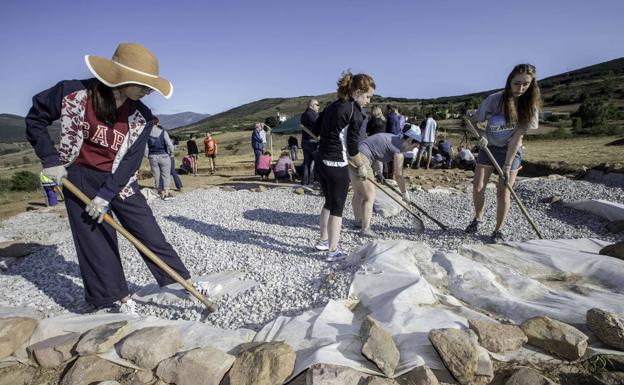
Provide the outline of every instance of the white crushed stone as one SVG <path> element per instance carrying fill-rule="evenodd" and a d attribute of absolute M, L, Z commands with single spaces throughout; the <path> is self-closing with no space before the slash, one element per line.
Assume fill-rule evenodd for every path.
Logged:
<path fill-rule="evenodd" d="M 218 311 L 208 317 L 206 322 L 222 328 L 246 327 L 256 329 L 279 315 L 295 315 L 305 310 L 321 306 L 331 299 L 346 298 L 353 274 L 360 267 L 328 263 L 323 260 L 324 253 L 312 248 L 318 237 L 318 215 L 323 199 L 319 196 L 294 194 L 291 189 L 279 188 L 260 193 L 243 190 L 232 192 L 212 188 L 187 192 L 170 201 L 154 201 L 152 208 L 167 239 L 178 252 L 192 275 L 200 275 L 229 270 L 244 271 L 246 277 L 261 283 L 257 287 L 234 298 L 223 296 L 217 301 Z M 45 240 L 45 232 L 54 233 L 54 243 L 9 265 L 0 275 L 0 306 L 29 306 L 37 309 L 43 317 L 69 312 L 93 311 L 85 301 L 73 242 L 67 228 L 67 219 L 56 214 L 29 212 L 0 222 L 0 237 L 27 240 L 32 239 Z M 623 188 L 572 180 L 552 180 L 540 178 L 523 181 L 516 187 L 516 191 L 546 238 L 571 238 L 592 237 L 615 241 L 618 237 L 607 232 L 602 219 L 561 206 L 542 203 L 540 199 L 559 194 L 565 201 L 595 198 L 624 203 Z M 445 233 L 425 218 L 427 229 L 423 235 L 416 235 L 411 227 L 412 219 L 405 212 L 394 218 L 384 219 L 375 214 L 372 228 L 388 239 L 423 240 L 435 248 L 453 250 L 465 243 L 487 243 L 495 221 L 495 203 L 494 190 L 488 190 L 486 198 L 486 223 L 477 235 L 469 236 L 462 231 L 473 217 L 471 193 L 436 194 L 415 190 L 412 194 L 413 201 L 451 228 Z M 152 282 L 153 278 L 130 243 L 120 237 L 120 249 L 130 291 Z M 201 307 L 197 302 L 189 300 L 170 305 L 138 305 L 138 314 L 174 319 L 199 319 Z M 537 238 L 517 207 L 513 204 L 504 231 L 508 240 L 524 240 Z M 341 245 L 345 250 L 353 250 L 368 241 L 352 229 L 352 210 L 349 202 L 346 209 Z"/>

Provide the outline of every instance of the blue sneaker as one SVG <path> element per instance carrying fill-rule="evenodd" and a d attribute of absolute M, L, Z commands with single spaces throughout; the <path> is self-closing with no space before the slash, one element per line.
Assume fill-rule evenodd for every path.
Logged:
<path fill-rule="evenodd" d="M 318 250 L 322 251 L 326 251 L 329 250 L 329 241 L 327 240 L 319 240 L 315 245 L 314 247 Z"/>
<path fill-rule="evenodd" d="M 347 258 L 348 254 L 344 251 L 339 246 L 333 251 L 328 251 L 328 252 L 325 259 L 326 262 L 334 262 L 343 260 Z"/>

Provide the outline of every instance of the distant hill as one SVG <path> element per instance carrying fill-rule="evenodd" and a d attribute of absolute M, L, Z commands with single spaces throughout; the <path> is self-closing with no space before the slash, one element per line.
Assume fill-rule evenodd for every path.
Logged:
<path fill-rule="evenodd" d="M 546 109 L 552 108 L 554 112 L 574 112 L 583 97 L 603 95 L 606 89 L 611 89 L 611 96 L 615 103 L 624 107 L 624 57 L 538 80 L 543 94 Z M 192 124 L 175 129 L 178 133 L 211 130 L 230 131 L 235 130 L 250 129 L 255 121 L 264 121 L 267 117 L 276 115 L 278 110 L 283 114 L 292 116 L 305 110 L 308 100 L 313 96 L 301 96 L 288 98 L 267 98 L 252 102 L 209 117 Z M 398 105 L 402 113 L 420 118 L 425 109 L 444 110 L 455 116 L 466 109 L 475 108 L 484 97 L 497 90 L 488 90 L 468 94 L 427 99 L 414 99 L 395 97 L 374 96 L 370 103 L 380 105 L 394 103 Z M 322 106 L 335 98 L 335 92 L 316 96 Z"/>
<path fill-rule="evenodd" d="M 162 126 L 167 129 L 171 129 L 192 124 L 203 119 L 210 117 L 210 114 L 203 114 L 192 112 L 180 112 L 182 113 L 170 114 L 158 114 L 157 116 Z"/>
<path fill-rule="evenodd" d="M 22 142 L 26 141 L 25 132 L 25 126 L 24 117 L 11 114 L 0 114 L 0 143 L 5 143 Z M 166 129 L 174 128 L 190 124 L 210 116 L 209 114 L 202 114 L 191 112 L 184 112 L 175 114 L 165 114 L 157 115 L 161 123 Z M 51 136 L 54 141 L 58 142 L 60 130 L 60 123 L 57 121 L 52 124 L 49 130 Z"/>
<path fill-rule="evenodd" d="M 0 114 L 0 143 L 24 142 L 26 141 L 25 132 L 25 124 L 24 117 L 11 114 Z M 49 130 L 51 136 L 54 141 L 58 142 L 60 130 L 60 124 L 58 121 L 53 123 Z"/>

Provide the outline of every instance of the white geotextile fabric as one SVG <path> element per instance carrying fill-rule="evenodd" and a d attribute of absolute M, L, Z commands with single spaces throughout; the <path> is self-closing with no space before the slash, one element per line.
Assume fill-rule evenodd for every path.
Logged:
<path fill-rule="evenodd" d="M 398 215 L 403 209 L 402 207 L 393 200 L 385 193 L 376 188 L 376 193 L 375 200 L 373 206 L 374 212 L 379 214 L 386 218 Z"/>
<path fill-rule="evenodd" d="M 459 253 L 436 253 L 433 260 L 445 268 L 448 273 L 450 294 L 474 306 L 491 311 L 516 323 L 520 323 L 531 317 L 545 315 L 567 323 L 584 324 L 587 310 L 596 307 L 618 313 L 624 312 L 624 261 L 597 253 L 609 243 L 594 239 L 536 240 L 493 245 L 467 246 L 460 248 Z"/>
<path fill-rule="evenodd" d="M 307 311 L 296 317 L 279 317 L 267 324 L 257 333 L 246 329 L 224 330 L 189 321 L 172 321 L 148 317 L 130 319 L 133 330 L 148 326 L 174 325 L 181 331 L 183 344 L 181 351 L 203 346 L 213 346 L 227 352 L 243 342 L 285 341 L 296 351 L 297 359 L 291 379 L 315 363 L 323 363 L 346 366 L 371 374 L 381 374 L 377 367 L 362 356 L 359 333 L 362 320 L 367 313 L 379 321 L 392 335 L 401 355 L 396 377 L 423 363 L 435 369 L 442 369 L 443 365 L 428 339 L 428 332 L 435 328 L 466 328 L 468 319 L 490 319 L 484 312 L 519 323 L 531 317 L 544 315 L 573 324 L 584 324 L 586 311 L 594 306 L 617 313 L 624 313 L 624 261 L 597 253 L 607 243 L 596 239 L 558 240 L 537 240 L 495 245 L 464 245 L 457 253 L 435 252 L 424 243 L 398 240 L 370 242 L 349 257 L 351 263 L 361 265 L 361 269 L 356 273 L 349 292 L 350 300 L 330 301 L 325 307 Z M 97 325 L 130 318 L 124 315 L 78 315 L 70 314 L 42 320 L 29 344 L 52 336 L 74 331 L 83 332 Z M 491 355 L 500 360 L 518 359 L 553 360 L 551 356 L 540 353 L 531 348 L 524 348 L 515 352 Z M 101 357 L 131 367 L 131 363 L 121 359 L 113 348 Z M 623 353 L 605 350 L 593 341 L 589 353 Z M 0 309 L 0 315 L 8 316 L 12 313 Z M 17 359 L 25 358 L 23 348 Z M 483 313 L 473 309 L 483 308 Z"/>
<path fill-rule="evenodd" d="M 564 203 L 565 206 L 575 209 L 591 213 L 611 221 L 624 220 L 624 204 L 617 203 L 604 200 L 592 199 L 588 200 L 585 200 L 569 202 Z"/>
<path fill-rule="evenodd" d="M 246 272 L 240 271 L 225 271 L 217 273 L 199 276 L 192 281 L 201 283 L 207 297 L 211 299 L 216 299 L 226 294 L 233 297 L 258 285 L 255 281 L 244 278 Z M 151 283 L 143 287 L 132 295 L 132 299 L 139 303 L 173 304 L 178 301 L 191 297 L 180 284 L 176 283 L 162 287 L 155 283 Z"/>
<path fill-rule="evenodd" d="M 331 301 L 324 309 L 315 309 L 296 317 L 280 317 L 267 325 L 255 336 L 254 341 L 287 341 L 297 353 L 297 359 L 292 378 L 313 364 L 322 363 L 346 366 L 371 374 L 382 375 L 378 368 L 361 354 L 360 327 L 363 318 L 367 313 L 380 322 L 393 336 L 401 357 L 395 376 L 405 373 L 417 366 L 425 364 L 438 370 L 444 367 L 434 349 L 428 341 L 428 331 L 434 328 L 467 327 L 467 318 L 490 319 L 483 315 L 464 307 L 454 298 L 443 294 L 435 285 L 444 286 L 444 270 L 430 262 L 434 251 L 422 242 L 400 241 L 376 241 L 368 244 L 350 256 L 350 262 L 364 265 L 355 277 L 350 290 L 350 297 L 360 299 L 360 304 L 352 313 L 344 302 Z"/>

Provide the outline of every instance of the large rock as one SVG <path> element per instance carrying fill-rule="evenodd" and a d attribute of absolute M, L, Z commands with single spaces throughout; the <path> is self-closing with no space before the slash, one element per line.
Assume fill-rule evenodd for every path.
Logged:
<path fill-rule="evenodd" d="M 408 373 L 409 381 L 409 385 L 439 385 L 439 381 L 435 375 L 429 367 L 423 365 L 418 367 L 414 369 Z"/>
<path fill-rule="evenodd" d="M 599 251 L 599 254 L 614 257 L 620 259 L 624 259 L 624 241 L 621 241 L 616 243 L 609 245 L 606 246 Z"/>
<path fill-rule="evenodd" d="M 348 367 L 326 364 L 317 364 L 307 370 L 306 377 L 306 385 L 359 385 L 363 383 L 369 375 Z"/>
<path fill-rule="evenodd" d="M 125 368 L 94 355 L 91 356 L 79 357 L 61 381 L 61 385 L 89 385 L 96 382 L 118 379 L 126 370 Z"/>
<path fill-rule="evenodd" d="M 23 257 L 28 255 L 36 251 L 42 247 L 42 244 L 32 243 L 25 243 L 17 241 L 0 241 L 0 257 L 15 258 Z"/>
<path fill-rule="evenodd" d="M 80 333 L 70 333 L 53 337 L 34 344 L 27 347 L 27 351 L 32 360 L 38 363 L 41 367 L 48 368 L 52 368 L 60 365 L 69 359 L 73 356 L 72 351 L 77 342 L 80 337 Z"/>
<path fill-rule="evenodd" d="M 463 385 L 475 385 L 488 384 L 491 380 L 493 375 L 490 361 L 487 362 L 487 375 L 483 375 L 483 368 L 480 368 L 480 357 L 481 353 L 476 334 L 470 330 L 450 329 L 434 329 L 429 332 L 429 338 L 432 344 L 453 376 Z"/>
<path fill-rule="evenodd" d="M 296 356 L 292 348 L 287 344 L 283 342 L 270 342 L 257 345 L 241 352 L 234 362 L 228 376 L 231 385 L 281 385 L 291 374 L 295 364 Z"/>
<path fill-rule="evenodd" d="M 130 360 L 140 367 L 148 369 L 153 369 L 163 360 L 172 356 L 177 352 L 181 345 L 181 338 L 178 331 L 175 327 L 146 327 L 130 334 L 117 345 L 119 354 L 122 358 Z"/>
<path fill-rule="evenodd" d="M 368 385 L 400 385 L 393 379 L 375 376 L 371 376 L 365 384 Z"/>
<path fill-rule="evenodd" d="M 76 351 L 81 355 L 98 354 L 106 352 L 127 335 L 129 331 L 128 321 L 122 321 L 110 323 L 98 326 L 86 332 L 82 337 L 76 347 Z"/>
<path fill-rule="evenodd" d="M 13 366 L 10 370 L 4 372 L 0 377 L 0 385 L 30 385 L 32 380 L 36 373 L 36 369 L 28 366 L 23 365 Z"/>
<path fill-rule="evenodd" d="M 173 383 L 177 385 L 218 385 L 232 365 L 235 359 L 235 357 L 212 347 L 205 347 L 188 351 L 163 361 L 159 365 L 157 371 L 157 376 L 164 381 L 168 383 Z"/>
<path fill-rule="evenodd" d="M 606 345 L 620 350 L 624 350 L 624 317 L 618 314 L 610 312 L 597 308 L 592 308 L 587 312 L 586 319 L 587 327 Z"/>
<path fill-rule="evenodd" d="M 10 317 L 0 319 L 0 359 L 7 357 L 14 353 L 17 349 L 30 339 L 38 324 L 36 319 L 21 317 Z"/>
<path fill-rule="evenodd" d="M 522 345 L 528 341 L 527 337 L 517 325 L 505 325 L 489 321 L 481 320 L 470 320 L 468 321 L 470 329 L 474 331 L 478 337 L 480 345 L 492 352 L 499 352 L 518 350 Z"/>
<path fill-rule="evenodd" d="M 613 233 L 617 233 L 624 232 L 624 220 L 614 220 L 616 221 L 611 221 L 606 224 L 606 226 L 607 230 Z"/>
<path fill-rule="evenodd" d="M 586 350 L 588 337 L 580 331 L 572 326 L 545 316 L 541 317 L 534 317 L 524 322 L 521 326 L 521 328 L 528 338 L 528 343 L 540 348 L 545 351 L 561 356 L 569 360 L 575 360 L 583 356 Z"/>
<path fill-rule="evenodd" d="M 508 380 L 504 385 L 556 385 L 555 383 L 533 370 L 528 368 L 521 368 L 515 372 Z"/>
<path fill-rule="evenodd" d="M 130 376 L 129 380 L 130 378 L 131 385 L 140 385 L 153 384 L 155 377 L 152 371 L 150 370 L 138 370 Z"/>
<path fill-rule="evenodd" d="M 624 384 L 624 372 L 599 372 L 593 376 L 591 384 L 600 385 L 620 385 Z"/>
<path fill-rule="evenodd" d="M 379 369 L 388 377 L 392 377 L 400 359 L 400 354 L 392 337 L 380 324 L 380 323 L 368 315 L 362 325 L 360 332 L 360 336 L 362 340 L 362 354 L 367 358 L 376 364 Z"/>

